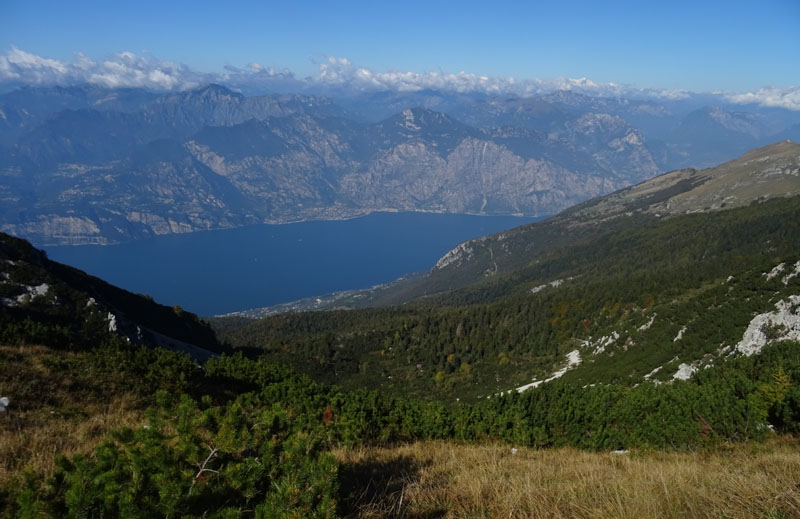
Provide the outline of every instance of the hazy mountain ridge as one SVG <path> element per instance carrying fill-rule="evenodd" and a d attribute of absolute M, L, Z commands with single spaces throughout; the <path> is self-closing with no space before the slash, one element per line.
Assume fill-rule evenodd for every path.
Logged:
<path fill-rule="evenodd" d="M 698 104 L 595 98 L 564 92 L 533 98 L 438 93 L 434 92 L 369 94 L 338 99 L 293 95 L 246 97 L 217 84 L 195 90 L 157 95 L 134 89 L 111 90 L 94 87 L 23 89 L 1 96 L 0 173 L 0 229 L 46 244 L 112 243 L 161 234 L 233 227 L 259 222 L 282 223 L 301 220 L 347 218 L 375 211 L 425 211 L 467 213 L 550 215 L 581 201 L 649 178 L 670 164 L 730 154 L 733 147 L 717 147 L 710 157 L 670 139 L 670 131 Z M 763 120 L 756 137 L 750 127 L 729 123 L 725 108 L 716 107 L 710 120 L 724 131 L 743 136 L 734 149 L 760 140 L 768 129 L 800 123 L 800 115 L 763 111 L 749 118 Z"/>

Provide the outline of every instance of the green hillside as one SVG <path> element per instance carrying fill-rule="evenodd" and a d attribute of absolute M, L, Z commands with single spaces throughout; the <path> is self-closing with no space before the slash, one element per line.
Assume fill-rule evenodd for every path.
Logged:
<path fill-rule="evenodd" d="M 286 362 L 316 378 L 348 388 L 379 387 L 386 391 L 441 401 L 472 400 L 545 378 L 565 364 L 565 354 L 577 350 L 584 361 L 568 375 L 584 384 L 613 381 L 629 385 L 642 382 L 644 376 L 659 367 L 658 378 L 670 378 L 682 363 L 692 364 L 738 343 L 754 315 L 772 311 L 776 303 L 800 292 L 800 276 L 790 276 L 784 284 L 782 280 L 800 258 L 800 197 L 778 199 L 728 211 L 691 214 L 662 220 L 644 215 L 619 220 L 597 236 L 584 235 L 574 243 L 540 254 L 535 261 L 511 272 L 492 276 L 466 288 L 399 307 L 281 315 L 267 318 L 221 335 L 234 346 L 260 349 L 279 362 Z M 788 272 L 768 280 L 765 274 L 783 262 Z M 684 327 L 681 340 L 674 339 Z"/>
<path fill-rule="evenodd" d="M 78 347 L 87 339 L 96 340 L 110 332 L 139 344 L 164 347 L 175 350 L 188 352 L 197 358 L 204 359 L 223 349 L 210 327 L 196 316 L 177 307 L 168 307 L 157 304 L 148 296 L 130 293 L 71 267 L 49 260 L 44 252 L 36 249 L 26 241 L 0 232 L 0 339 L 0 344 L 21 340 L 41 344 Z"/>

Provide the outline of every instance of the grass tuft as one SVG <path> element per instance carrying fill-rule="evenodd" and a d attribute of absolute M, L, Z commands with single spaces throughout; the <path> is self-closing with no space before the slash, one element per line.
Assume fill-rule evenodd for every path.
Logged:
<path fill-rule="evenodd" d="M 0 416 L 0 489 L 5 488 L 26 466 L 38 474 L 52 474 L 56 454 L 89 453 L 112 430 L 122 427 L 135 427 L 143 424 L 142 403 L 128 393 L 110 390 L 100 374 L 92 372 L 89 365 L 84 365 L 85 355 L 54 351 L 46 347 L 24 346 L 0 346 L 0 365 L 2 369 L 0 380 L 0 396 L 8 396 L 11 401 L 8 411 Z"/>
<path fill-rule="evenodd" d="M 792 439 L 774 439 L 763 445 L 744 444 L 695 453 L 669 453 L 654 451 L 633 451 L 627 454 L 595 453 L 566 448 L 545 450 L 519 449 L 513 455 L 509 447 L 460 445 L 442 442 L 425 442 L 391 448 L 342 449 L 335 453 L 342 466 L 342 486 L 352 518 L 394 517 L 399 518 L 589 518 L 604 517 L 627 518 L 711 518 L 800 517 L 800 446 Z"/>

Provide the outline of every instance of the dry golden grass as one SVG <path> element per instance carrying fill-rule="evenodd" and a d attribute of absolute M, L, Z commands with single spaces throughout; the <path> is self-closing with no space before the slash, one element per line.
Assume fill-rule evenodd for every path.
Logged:
<path fill-rule="evenodd" d="M 337 451 L 336 455 L 342 465 L 343 490 L 351 495 L 350 508 L 356 511 L 351 517 L 366 518 L 607 518 L 767 518 L 800 517 L 800 446 L 791 439 L 775 439 L 761 445 L 749 444 L 696 453 L 633 452 L 627 454 L 593 453 L 570 449 L 533 450 L 520 449 L 514 454 L 505 446 L 469 446 L 440 442 L 424 442 L 390 449 L 370 448 Z"/>
<path fill-rule="evenodd" d="M 9 412 L 0 415 L 0 488 L 6 486 L 13 476 L 27 466 L 42 474 L 50 474 L 54 467 L 54 456 L 59 452 L 67 455 L 90 452 L 110 430 L 126 426 L 135 426 L 143 423 L 142 406 L 129 395 L 103 391 L 92 387 L 91 374 L 87 372 L 84 379 L 74 377 L 74 370 L 58 369 L 79 362 L 79 355 L 55 351 L 42 347 L 14 347 L 0 346 L 0 395 L 12 398 Z"/>

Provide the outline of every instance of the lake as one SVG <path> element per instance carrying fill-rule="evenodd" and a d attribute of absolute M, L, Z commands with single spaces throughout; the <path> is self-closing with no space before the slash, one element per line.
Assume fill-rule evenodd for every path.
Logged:
<path fill-rule="evenodd" d="M 393 280 L 406 274 L 430 269 L 441 256 L 458 244 L 469 239 L 505 230 L 538 220 L 531 218 L 420 213 L 375 213 L 350 220 L 305 222 L 280 225 L 258 225 L 242 228 L 162 236 L 113 246 L 55 246 L 45 248 L 51 259 L 70 265 L 133 292 L 152 295 L 160 304 L 178 305 L 197 314 L 207 316 L 273 305 L 341 290 L 366 288 Z"/>

